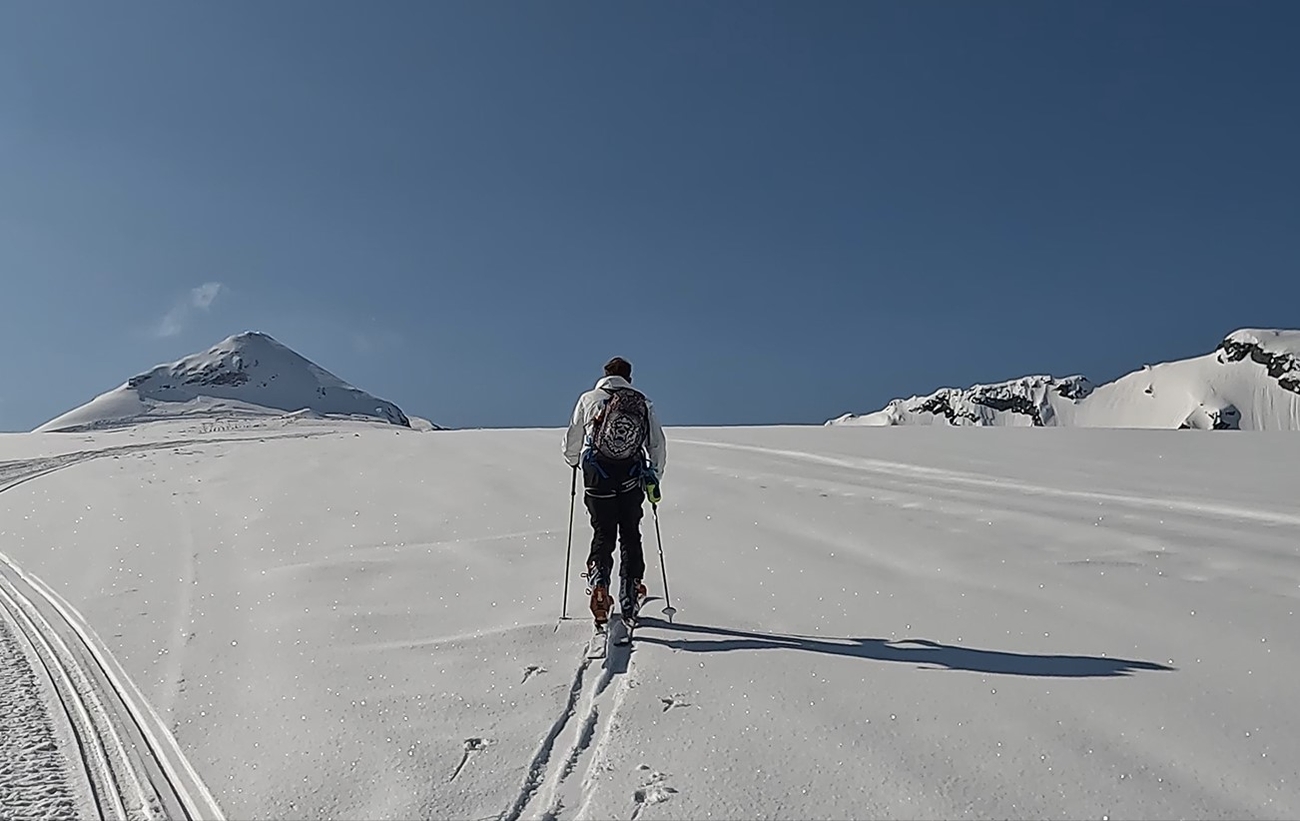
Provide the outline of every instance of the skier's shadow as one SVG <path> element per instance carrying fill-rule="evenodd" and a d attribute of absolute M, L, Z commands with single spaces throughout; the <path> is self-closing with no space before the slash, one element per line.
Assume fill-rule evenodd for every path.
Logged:
<path fill-rule="evenodd" d="M 1159 663 L 1100 656 L 1042 655 L 987 650 L 942 644 L 924 639 L 826 638 L 753 632 L 667 621 L 651 617 L 641 617 L 641 627 L 717 637 L 700 639 L 663 638 L 638 632 L 637 643 L 661 645 L 678 651 L 710 653 L 731 651 L 784 649 L 860 658 L 877 661 L 909 663 L 927 669 L 949 669 L 991 674 L 1041 677 L 1094 678 L 1127 676 L 1139 671 L 1170 671 L 1176 668 Z"/>

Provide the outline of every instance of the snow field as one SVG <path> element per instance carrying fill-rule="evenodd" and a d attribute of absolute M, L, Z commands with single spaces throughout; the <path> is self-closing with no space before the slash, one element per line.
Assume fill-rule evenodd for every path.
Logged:
<path fill-rule="evenodd" d="M 578 507 L 568 620 L 558 625 L 569 498 L 557 431 L 418 432 L 386 426 L 308 420 L 230 432 L 188 421 L 95 435 L 0 437 L 0 537 L 10 559 L 74 604 L 160 717 L 227 816 L 540 818 L 1041 817 L 1284 818 L 1300 813 L 1300 711 L 1290 693 L 1299 666 L 1298 440 L 1288 435 L 1143 431 L 814 428 L 672 430 L 661 521 L 676 624 L 667 624 L 652 600 L 633 649 L 588 663 L 581 657 L 589 633 L 579 574 L 590 532 Z M 648 508 L 644 527 L 651 597 L 664 594 Z"/>

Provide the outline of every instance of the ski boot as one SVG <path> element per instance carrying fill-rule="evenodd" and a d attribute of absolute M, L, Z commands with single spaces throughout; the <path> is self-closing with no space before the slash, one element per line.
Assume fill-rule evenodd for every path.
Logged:
<path fill-rule="evenodd" d="M 591 592 L 590 608 L 597 627 L 603 627 L 608 622 L 612 601 L 607 588 L 603 586 L 595 586 Z"/>
<path fill-rule="evenodd" d="M 647 595 L 647 589 L 640 579 L 622 580 L 620 595 L 620 611 L 624 621 L 633 627 Z"/>
<path fill-rule="evenodd" d="M 589 640 L 586 655 L 587 659 L 598 659 L 606 657 L 609 634 L 609 615 L 613 602 L 608 590 L 608 582 L 593 564 L 583 576 L 588 580 L 587 592 L 590 596 L 590 608 L 594 618 L 593 633 Z"/>
<path fill-rule="evenodd" d="M 615 633 L 614 644 L 618 646 L 628 646 L 632 641 L 640 608 L 646 596 L 646 589 L 639 579 L 624 579 L 620 586 L 620 615 L 623 629 Z"/>
<path fill-rule="evenodd" d="M 610 610 L 612 609 L 612 598 L 609 593 L 607 580 L 605 580 L 597 567 L 592 563 L 584 575 L 588 582 L 587 587 L 587 592 L 590 596 L 590 609 L 593 615 L 596 629 L 603 629 L 608 623 Z"/>

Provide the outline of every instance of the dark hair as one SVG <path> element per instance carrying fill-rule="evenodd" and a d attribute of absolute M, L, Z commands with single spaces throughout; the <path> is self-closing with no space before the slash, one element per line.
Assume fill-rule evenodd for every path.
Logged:
<path fill-rule="evenodd" d="M 614 357 L 607 362 L 604 367 L 604 372 L 606 376 L 619 376 L 627 380 L 631 379 L 632 368 L 631 363 L 621 357 Z"/>

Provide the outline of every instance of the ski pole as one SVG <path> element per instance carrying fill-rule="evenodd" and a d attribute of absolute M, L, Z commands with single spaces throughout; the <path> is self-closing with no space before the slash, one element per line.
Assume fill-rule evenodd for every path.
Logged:
<path fill-rule="evenodd" d="M 671 606 L 671 601 L 668 588 L 668 583 L 664 558 L 662 540 L 657 509 L 657 503 L 652 503 L 652 509 L 655 526 L 656 537 L 663 580 L 666 606 L 661 611 L 666 614 L 670 623 L 677 610 Z"/>
<path fill-rule="evenodd" d="M 574 512 L 576 505 L 576 482 L 578 467 L 574 466 L 572 470 L 571 487 L 571 501 L 566 552 L 566 561 L 564 577 L 564 589 L 561 621 L 567 618 L 567 603 L 574 519 Z"/>

